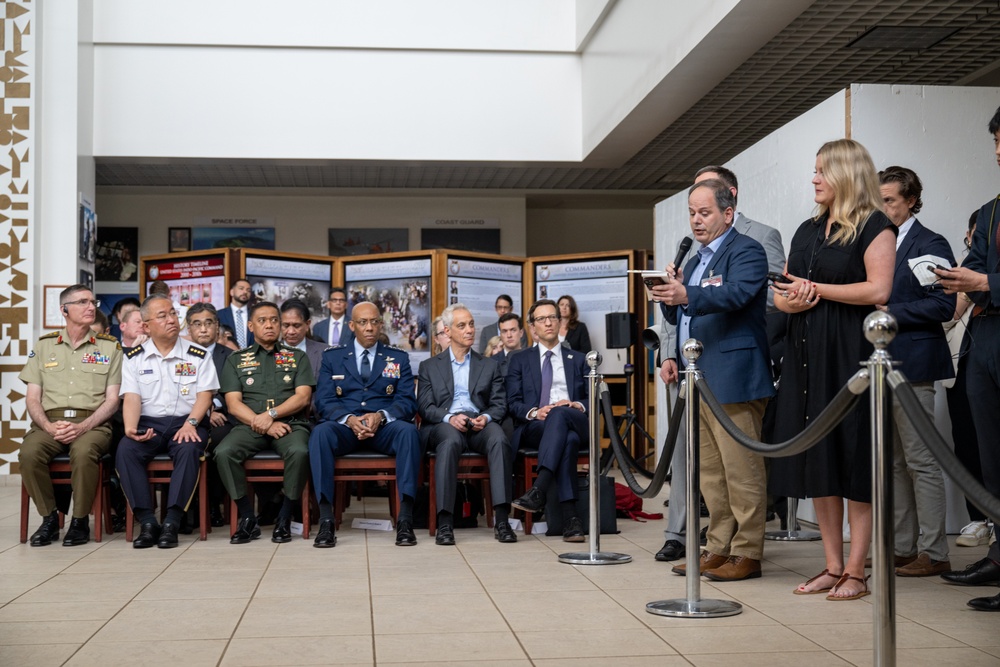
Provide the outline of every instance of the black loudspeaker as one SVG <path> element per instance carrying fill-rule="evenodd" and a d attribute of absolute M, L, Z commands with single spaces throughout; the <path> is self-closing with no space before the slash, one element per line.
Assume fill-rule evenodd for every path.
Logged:
<path fill-rule="evenodd" d="M 632 347 L 636 342 L 637 318 L 635 314 L 629 313 L 608 313 L 606 316 L 606 346 L 610 349 L 620 349 Z"/>

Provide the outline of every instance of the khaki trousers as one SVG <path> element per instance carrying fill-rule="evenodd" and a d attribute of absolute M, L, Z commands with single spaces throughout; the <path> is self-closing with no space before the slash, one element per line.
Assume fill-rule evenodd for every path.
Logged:
<path fill-rule="evenodd" d="M 101 457 L 109 451 L 111 436 L 111 426 L 106 423 L 82 434 L 69 445 L 61 444 L 43 430 L 33 425 L 22 441 L 19 456 L 20 473 L 25 487 L 40 515 L 47 516 L 56 510 L 56 501 L 48 464 L 57 455 L 69 452 L 71 468 L 71 484 L 73 500 L 72 514 L 75 519 L 89 516 L 98 488 L 98 463 Z M 83 417 L 72 418 L 62 417 L 60 419 L 76 423 L 83 421 Z"/>

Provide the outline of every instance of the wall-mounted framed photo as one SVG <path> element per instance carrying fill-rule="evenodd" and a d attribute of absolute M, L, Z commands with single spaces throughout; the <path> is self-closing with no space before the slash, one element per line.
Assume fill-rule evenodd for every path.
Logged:
<path fill-rule="evenodd" d="M 65 319 L 61 311 L 59 299 L 60 293 L 69 285 L 44 285 L 43 290 L 43 303 L 44 319 L 43 328 L 48 329 L 59 329 L 65 326 Z"/>
<path fill-rule="evenodd" d="M 191 250 L 191 227 L 170 227 L 168 231 L 168 252 L 185 252 Z"/>

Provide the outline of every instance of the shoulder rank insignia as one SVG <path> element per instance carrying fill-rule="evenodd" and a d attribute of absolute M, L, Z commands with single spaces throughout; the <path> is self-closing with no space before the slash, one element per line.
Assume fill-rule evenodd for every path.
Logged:
<path fill-rule="evenodd" d="M 142 352 L 143 349 L 141 345 L 138 345 L 133 347 L 127 348 L 124 351 L 125 356 L 130 359 L 135 356 Z"/>
<path fill-rule="evenodd" d="M 187 350 L 187 354 L 201 358 L 205 358 L 206 354 L 206 350 L 198 346 L 194 345 L 190 345 Z"/>
<path fill-rule="evenodd" d="M 48 334 L 41 336 L 39 340 L 43 340 L 52 338 L 56 338 L 60 335 L 58 331 L 55 331 Z"/>
<path fill-rule="evenodd" d="M 100 333 L 96 335 L 97 340 L 98 339 L 104 340 L 117 343 L 120 341 L 117 338 L 111 335 L 103 333 Z"/>
<path fill-rule="evenodd" d="M 392 350 L 398 352 L 404 352 L 406 351 L 401 348 L 397 347 L 383 344 L 383 348 L 387 350 Z"/>

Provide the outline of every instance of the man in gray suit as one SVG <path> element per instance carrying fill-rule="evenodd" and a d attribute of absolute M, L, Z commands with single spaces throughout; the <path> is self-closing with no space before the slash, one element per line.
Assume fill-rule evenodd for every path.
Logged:
<path fill-rule="evenodd" d="M 436 453 L 435 481 L 436 485 L 437 521 L 436 545 L 454 545 L 453 514 L 456 493 L 458 462 L 461 454 L 470 450 L 488 456 L 490 483 L 495 519 L 495 538 L 502 543 L 516 542 L 516 536 L 508 521 L 510 506 L 510 481 L 512 473 L 512 458 L 508 441 L 500 425 L 507 411 L 504 380 L 497 362 L 472 350 L 475 337 L 475 325 L 471 312 L 463 304 L 454 304 L 445 309 L 442 315 L 442 322 L 451 339 L 450 348 L 420 364 L 417 400 L 419 413 L 422 419 L 420 431 L 422 445 Z"/>
<path fill-rule="evenodd" d="M 310 329 L 310 313 L 305 303 L 297 299 L 289 299 L 280 306 L 281 320 L 281 340 L 285 345 L 299 349 L 306 353 L 314 372 L 314 379 L 318 381 L 323 352 L 331 346 L 311 339 L 305 336 Z"/>

